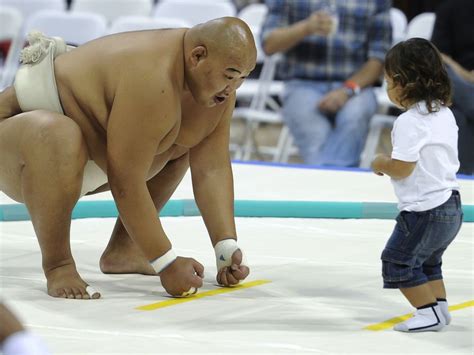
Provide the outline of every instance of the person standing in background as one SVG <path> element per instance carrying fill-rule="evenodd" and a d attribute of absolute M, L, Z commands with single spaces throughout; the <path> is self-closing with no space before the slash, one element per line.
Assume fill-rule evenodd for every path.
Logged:
<path fill-rule="evenodd" d="M 442 54 L 443 60 L 447 67 L 447 71 L 453 87 L 453 104 L 452 108 L 459 130 L 459 138 L 458 145 L 460 165 L 459 173 L 474 174 L 474 35 L 474 0 L 445 0 L 438 8 L 436 12 L 436 20 L 433 31 L 432 41 L 439 49 Z"/>

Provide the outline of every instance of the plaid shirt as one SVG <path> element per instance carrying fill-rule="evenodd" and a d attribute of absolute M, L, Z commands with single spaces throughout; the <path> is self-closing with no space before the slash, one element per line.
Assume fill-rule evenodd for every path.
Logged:
<path fill-rule="evenodd" d="M 277 75 L 282 79 L 305 79 L 321 81 L 344 81 L 360 68 L 370 58 L 375 58 L 383 61 L 386 53 L 391 45 L 390 0 L 266 0 L 269 11 L 262 29 L 262 41 L 266 38 L 271 31 L 277 28 L 289 26 L 310 16 L 312 12 L 317 11 L 325 4 L 332 3 L 337 7 L 339 22 L 337 33 L 330 37 L 315 35 L 307 36 L 299 43 L 287 51 L 277 71 Z"/>

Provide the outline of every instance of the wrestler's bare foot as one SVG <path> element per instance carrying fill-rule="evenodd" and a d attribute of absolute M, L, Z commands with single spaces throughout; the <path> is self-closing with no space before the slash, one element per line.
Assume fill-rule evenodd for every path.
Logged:
<path fill-rule="evenodd" d="M 102 255 L 100 259 L 100 268 L 103 273 L 110 274 L 122 274 L 135 273 L 147 275 L 157 275 L 144 255 L 135 243 L 128 237 L 123 238 L 112 238 Z"/>
<path fill-rule="evenodd" d="M 53 297 L 75 299 L 97 299 L 101 297 L 100 293 L 95 291 L 91 295 L 87 292 L 92 292 L 90 288 L 86 292 L 87 283 L 81 278 L 76 269 L 74 263 L 69 263 L 49 270 L 44 273 L 47 279 L 47 284 L 48 294 Z"/>

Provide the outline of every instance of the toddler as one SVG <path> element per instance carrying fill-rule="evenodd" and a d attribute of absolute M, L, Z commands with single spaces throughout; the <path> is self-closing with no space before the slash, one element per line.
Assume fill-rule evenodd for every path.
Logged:
<path fill-rule="evenodd" d="M 370 166 L 376 174 L 390 176 L 398 201 L 399 214 L 396 219 L 396 226 L 382 253 L 382 274 L 385 288 L 398 288 L 416 309 L 413 317 L 402 323 L 395 325 L 394 330 L 406 332 L 438 331 L 451 322 L 441 268 L 443 253 L 459 232 L 463 216 L 459 188 L 456 177 L 459 166 L 457 147 L 457 137 L 458 129 L 452 111 L 448 108 L 451 98 L 451 85 L 438 51 L 432 43 L 420 38 L 413 38 L 395 45 L 387 54 L 384 65 L 388 96 L 393 103 L 405 111 L 395 121 L 392 132 L 392 156 L 377 155 Z"/>

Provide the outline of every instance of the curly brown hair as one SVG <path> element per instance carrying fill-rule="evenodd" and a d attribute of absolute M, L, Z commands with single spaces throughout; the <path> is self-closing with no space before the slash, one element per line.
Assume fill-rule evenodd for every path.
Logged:
<path fill-rule="evenodd" d="M 439 111 L 441 105 L 448 106 L 451 104 L 451 83 L 445 68 L 439 51 L 430 41 L 420 38 L 413 38 L 400 42 L 390 49 L 386 55 L 384 66 L 386 75 L 392 79 L 394 85 L 399 85 L 401 89 L 401 94 L 399 100 L 402 106 L 407 109 L 412 105 L 420 101 L 425 101 L 427 108 L 430 113 Z"/>

